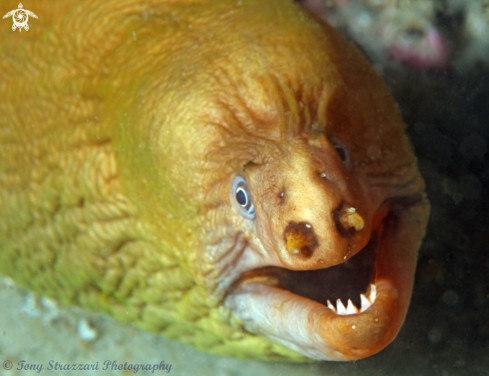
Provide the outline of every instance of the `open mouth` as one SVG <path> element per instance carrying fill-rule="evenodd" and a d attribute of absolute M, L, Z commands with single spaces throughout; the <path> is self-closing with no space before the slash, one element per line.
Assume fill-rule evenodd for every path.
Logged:
<path fill-rule="evenodd" d="M 366 311 L 374 302 L 376 297 L 375 276 L 375 265 L 378 241 L 378 233 L 374 232 L 366 246 L 354 256 L 342 264 L 323 269 L 304 271 L 295 271 L 279 267 L 266 267 L 250 271 L 244 274 L 240 282 L 258 281 L 277 287 L 326 306 L 338 315 L 348 315 Z"/>
<path fill-rule="evenodd" d="M 313 359 L 324 360 L 350 360 L 364 358 L 381 350 L 395 338 L 405 318 L 413 286 L 417 250 L 424 231 L 422 226 L 427 217 L 428 204 L 426 200 L 419 200 L 406 206 L 399 202 L 385 211 L 372 227 L 368 243 L 352 257 L 343 263 L 323 269 L 295 271 L 276 266 L 261 267 L 244 273 L 227 296 L 225 305 L 241 319 L 249 332 L 263 334 L 286 347 Z M 415 217 L 420 216 L 421 222 Z"/>

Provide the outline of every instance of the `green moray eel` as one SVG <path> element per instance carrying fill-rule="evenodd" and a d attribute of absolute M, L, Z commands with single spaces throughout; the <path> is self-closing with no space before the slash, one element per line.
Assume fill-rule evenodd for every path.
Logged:
<path fill-rule="evenodd" d="M 360 53 L 327 25 L 290 0 L 238 0 L 71 1 L 51 0 L 28 5 L 38 18 L 29 18 L 29 31 L 12 30 L 12 18 L 2 20 L 0 38 L 0 272 L 33 291 L 125 321 L 213 353 L 242 357 L 299 360 L 353 360 L 378 352 L 395 338 L 404 320 L 410 301 L 418 249 L 425 230 L 429 209 L 423 180 L 397 108 L 384 84 Z M 0 12 L 5 15 L 13 6 L 2 2 Z"/>

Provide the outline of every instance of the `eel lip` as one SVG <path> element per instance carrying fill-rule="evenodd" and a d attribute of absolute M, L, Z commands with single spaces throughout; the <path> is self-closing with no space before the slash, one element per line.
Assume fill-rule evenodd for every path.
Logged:
<path fill-rule="evenodd" d="M 227 298 L 226 303 L 227 307 L 233 310 L 245 323 L 246 329 L 252 332 L 263 333 L 285 346 L 312 359 L 323 360 L 351 360 L 364 358 L 381 350 L 396 336 L 398 330 L 392 326 L 392 315 L 388 313 L 394 308 L 397 296 L 397 292 L 388 281 L 380 281 L 376 283 L 377 297 L 374 303 L 363 312 L 345 315 L 338 314 L 326 306 L 277 287 L 264 284 L 257 281 L 243 283 L 239 290 Z"/>
<path fill-rule="evenodd" d="M 381 350 L 395 338 L 405 318 L 411 294 L 414 277 L 417 250 L 422 237 L 429 207 L 427 200 L 423 198 L 408 206 L 399 205 L 393 210 L 388 211 L 372 232 L 369 243 L 346 263 L 324 269 L 305 271 L 294 271 L 278 267 L 266 267 L 245 272 L 225 300 L 226 307 L 232 310 L 237 317 L 243 320 L 246 329 L 251 332 L 264 334 L 279 343 L 310 358 L 320 360 L 352 360 L 367 357 Z"/>

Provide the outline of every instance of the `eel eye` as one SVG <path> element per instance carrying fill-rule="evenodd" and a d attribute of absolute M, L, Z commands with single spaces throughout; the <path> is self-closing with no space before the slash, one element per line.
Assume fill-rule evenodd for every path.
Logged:
<path fill-rule="evenodd" d="M 247 185 L 246 181 L 240 176 L 237 176 L 233 181 L 231 190 L 230 195 L 231 200 L 233 204 L 239 213 L 243 216 L 248 219 L 255 219 L 255 211 Z"/>
<path fill-rule="evenodd" d="M 351 156 L 349 148 L 346 145 L 343 141 L 335 137 L 331 137 L 330 140 L 340 158 L 345 166 L 349 169 L 351 168 Z"/>

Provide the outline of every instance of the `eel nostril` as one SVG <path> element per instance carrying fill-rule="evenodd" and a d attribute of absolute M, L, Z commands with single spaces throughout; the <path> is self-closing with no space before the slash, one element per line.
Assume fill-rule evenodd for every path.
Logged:
<path fill-rule="evenodd" d="M 342 235 L 346 236 L 351 235 L 355 232 L 361 231 L 365 225 L 364 219 L 360 215 L 355 208 L 348 205 L 343 205 L 340 210 L 336 211 L 334 215 L 338 229 Z"/>
<path fill-rule="evenodd" d="M 315 234 L 314 230 L 310 224 L 303 222 L 298 223 L 290 222 L 287 226 L 284 232 L 284 236 L 288 252 L 293 255 L 302 255 L 306 257 L 310 257 L 318 246 L 319 245 Z"/>

